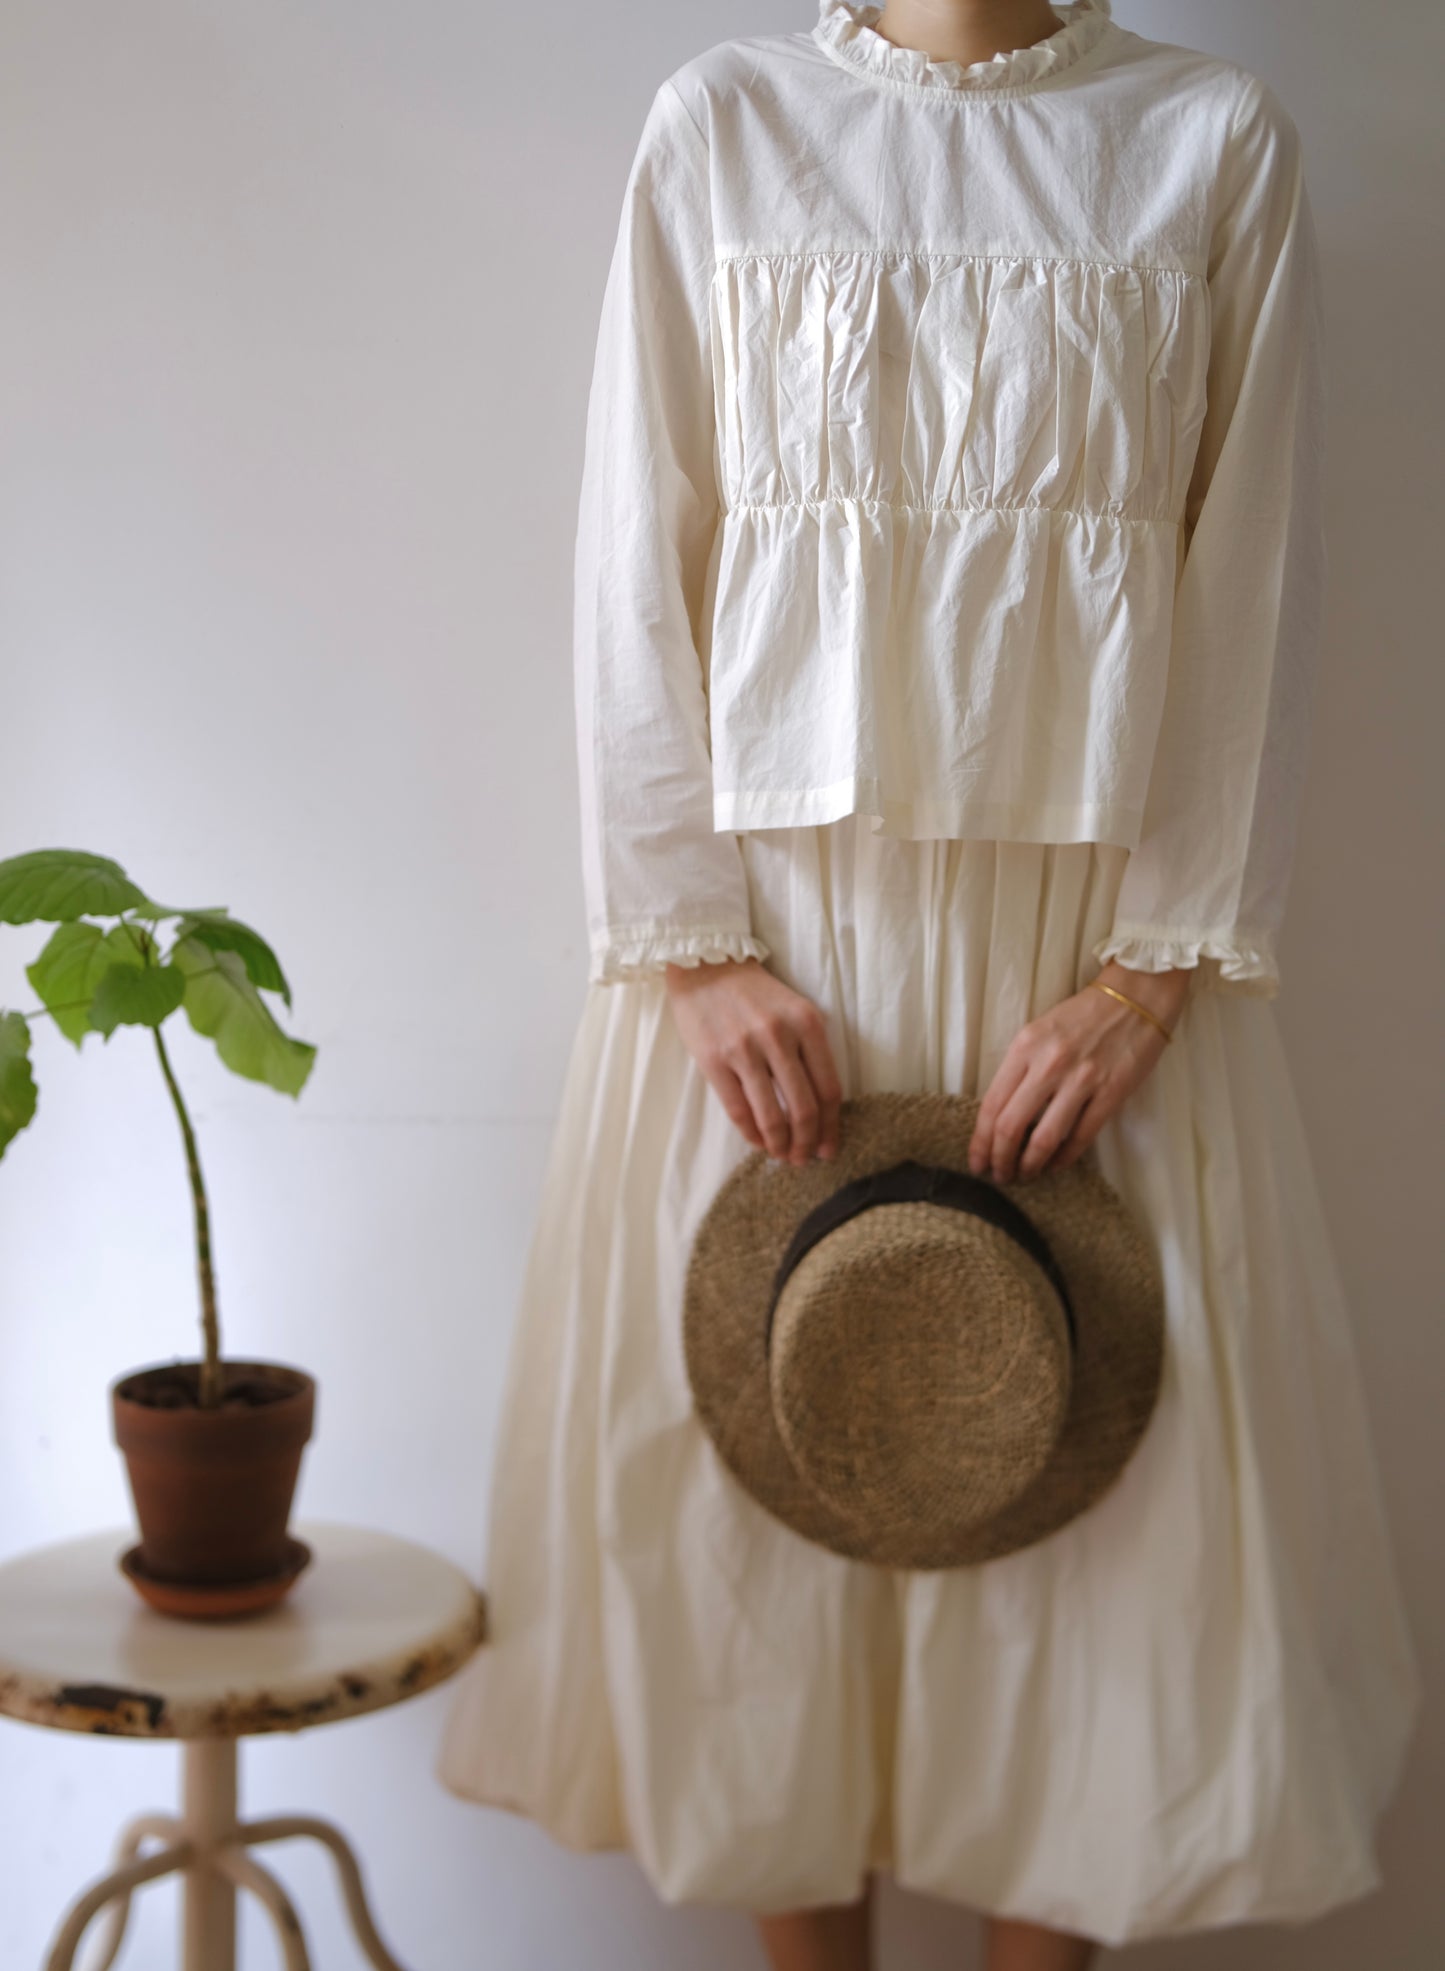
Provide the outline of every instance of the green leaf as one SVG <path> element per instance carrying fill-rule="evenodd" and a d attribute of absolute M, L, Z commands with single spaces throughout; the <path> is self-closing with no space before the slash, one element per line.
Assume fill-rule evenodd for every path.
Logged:
<path fill-rule="evenodd" d="M 88 914 L 109 916 L 147 904 L 147 900 L 116 861 L 77 850 L 45 849 L 0 861 L 0 923 L 21 924 L 36 921 L 70 922 Z"/>
<path fill-rule="evenodd" d="M 34 963 L 26 968 L 26 976 L 51 1014 L 59 1031 L 79 1048 L 85 1036 L 95 1030 L 90 1021 L 91 1001 L 103 975 L 113 965 L 141 966 L 146 962 L 134 928 L 120 923 L 107 932 L 87 921 L 60 924 Z"/>
<path fill-rule="evenodd" d="M 184 1006 L 194 1030 L 215 1041 L 222 1061 L 237 1074 L 263 1082 L 281 1092 L 298 1095 L 310 1071 L 316 1047 L 289 1037 L 281 1030 L 248 974 L 241 955 L 231 950 L 212 950 L 190 936 L 177 943 L 172 952 L 172 963 L 187 975 Z"/>
<path fill-rule="evenodd" d="M 28 1125 L 36 1112 L 37 1092 L 29 1064 L 30 1032 L 24 1016 L 15 1012 L 0 1012 L 0 1157 L 22 1128 Z"/>
<path fill-rule="evenodd" d="M 261 936 L 248 926 L 224 912 L 193 912 L 185 915 L 177 931 L 178 937 L 188 937 L 214 952 L 231 951 L 240 956 L 252 985 L 279 993 L 289 1009 L 291 1005 L 290 990 L 276 954 Z"/>
<path fill-rule="evenodd" d="M 188 989 L 185 974 L 173 964 L 137 966 L 124 962 L 110 964 L 99 979 L 89 1012 L 89 1024 L 108 1038 L 119 1024 L 158 1027 L 182 1002 Z"/>

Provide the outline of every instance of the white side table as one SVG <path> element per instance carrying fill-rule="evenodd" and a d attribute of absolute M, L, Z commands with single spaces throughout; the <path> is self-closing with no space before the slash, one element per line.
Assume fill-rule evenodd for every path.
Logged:
<path fill-rule="evenodd" d="M 237 1741 L 244 1736 L 306 1728 L 389 1706 L 442 1682 L 470 1656 L 486 1635 L 486 1599 L 459 1569 L 424 1547 L 360 1527 L 303 1521 L 292 1530 L 312 1547 L 313 1559 L 284 1602 L 265 1613 L 221 1622 L 178 1620 L 150 1610 L 118 1570 L 117 1559 L 137 1536 L 125 1527 L 38 1549 L 0 1566 L 0 1714 L 51 1728 L 183 1742 L 181 1814 L 145 1814 L 121 1830 L 113 1869 L 76 1899 L 55 1933 L 44 1971 L 70 1971 L 90 1920 L 109 1905 L 107 1927 L 90 1971 L 107 1971 L 120 1949 L 134 1888 L 172 1872 L 183 1872 L 181 1961 L 184 1971 L 235 1971 L 237 1889 L 253 1892 L 273 1919 L 286 1971 L 311 1971 L 299 1917 L 284 1889 L 251 1852 L 261 1844 L 301 1836 L 319 1839 L 335 1857 L 350 1918 L 364 1954 L 381 1971 L 403 1971 L 379 1937 L 366 1903 L 356 1856 L 337 1827 L 311 1816 L 286 1816 L 243 1822 L 238 1818 Z"/>

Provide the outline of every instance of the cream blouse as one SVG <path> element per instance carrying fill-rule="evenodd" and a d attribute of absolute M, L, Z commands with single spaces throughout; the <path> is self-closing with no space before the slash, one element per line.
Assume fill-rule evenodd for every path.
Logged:
<path fill-rule="evenodd" d="M 737 833 L 865 814 L 887 835 L 1116 843 L 1130 850 L 1112 932 L 1093 953 L 1141 969 L 1209 965 L 1210 984 L 1272 995 L 1305 761 L 1325 567 L 1322 515 L 1323 338 L 1317 249 L 1296 126 L 1266 83 L 1239 65 L 1123 29 L 1104 0 L 1073 0 L 1047 39 L 967 66 L 896 46 L 875 31 L 879 8 L 822 0 L 812 29 L 724 41 L 685 63 L 657 88 L 629 175 L 602 308 L 588 412 L 575 567 L 575 701 L 591 980 L 628 980 L 673 963 L 770 954 L 751 929 Z"/>

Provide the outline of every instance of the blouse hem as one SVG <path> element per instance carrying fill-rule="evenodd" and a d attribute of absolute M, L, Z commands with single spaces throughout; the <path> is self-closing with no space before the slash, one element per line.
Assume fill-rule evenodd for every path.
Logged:
<path fill-rule="evenodd" d="M 713 797 L 714 831 L 738 833 L 761 829 L 822 825 L 856 812 L 872 818 L 873 833 L 904 839 L 1004 839 L 1044 843 L 1089 841 L 1131 849 L 1139 844 L 1143 812 L 1123 805 L 1104 803 L 1057 804 L 981 802 L 898 801 L 879 797 L 873 780 L 849 778 L 817 787 L 794 790 L 716 790 Z"/>

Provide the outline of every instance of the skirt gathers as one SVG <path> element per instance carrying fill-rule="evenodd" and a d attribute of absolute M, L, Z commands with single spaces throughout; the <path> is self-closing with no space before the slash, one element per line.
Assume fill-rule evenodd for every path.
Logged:
<path fill-rule="evenodd" d="M 679 1297 L 692 1229 L 746 1144 L 679 1039 L 661 978 L 589 987 L 570 1053 L 513 1331 L 494 1461 L 485 1568 L 493 1634 L 455 1684 L 436 1775 L 456 1795 L 527 1815 L 575 1850 L 629 1849 L 660 1898 L 769 1912 L 854 1900 L 871 1868 L 926 1894 L 1119 1943 L 1232 1922 L 1310 1919 L 1379 1885 L 1373 1826 L 1398 1779 L 1421 1699 L 1341 1280 L 1270 1001 L 1240 992 L 1197 991 L 1154 1071 L 1095 1139 L 1101 1169 L 1155 1236 L 1166 1286 L 1164 1386 L 1144 1439 L 1110 1492 L 1045 1541 L 975 1567 L 910 1573 L 840 1558 L 777 1521 L 729 1474 L 692 1409 L 681 1344 Z M 1128 850 L 1110 845 L 899 839 L 849 818 L 741 835 L 755 930 L 771 947 L 770 969 L 821 1007 L 847 1096 L 880 1089 L 983 1091 L 1017 1028 L 1094 977 Z"/>

